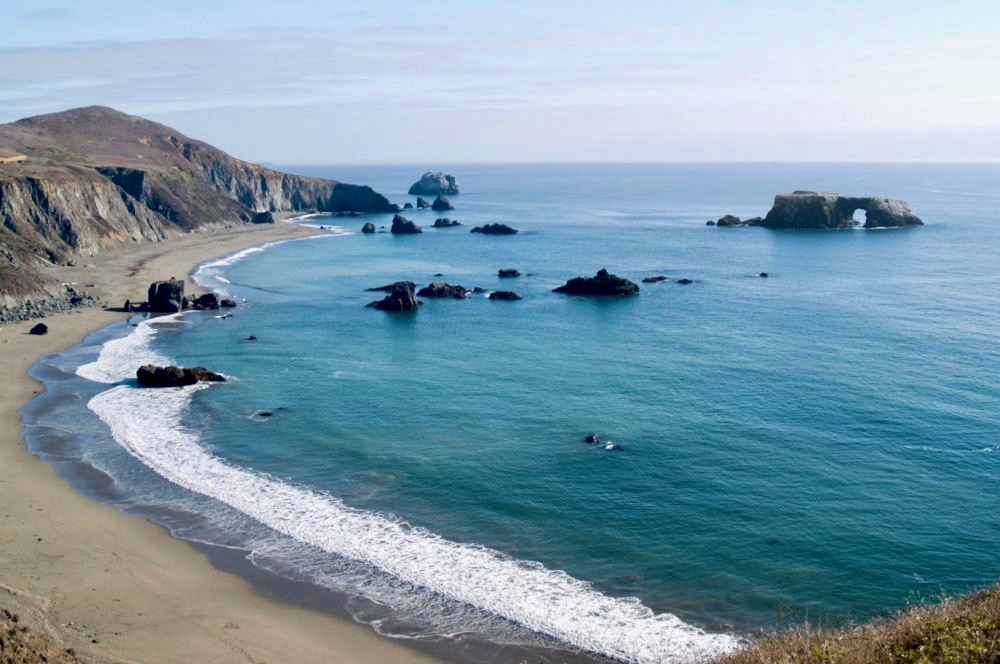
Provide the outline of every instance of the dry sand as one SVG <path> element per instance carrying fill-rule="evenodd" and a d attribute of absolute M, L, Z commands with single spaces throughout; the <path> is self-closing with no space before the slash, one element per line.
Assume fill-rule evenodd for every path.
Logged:
<path fill-rule="evenodd" d="M 263 596 L 241 578 L 215 569 L 204 555 L 158 526 L 78 495 L 48 464 L 26 451 L 18 409 L 42 388 L 25 374 L 38 357 L 73 346 L 89 333 L 125 316 L 94 307 L 45 319 L 50 331 L 45 337 L 26 334 L 34 322 L 0 325 L 0 435 L 0 606 L 20 613 L 23 622 L 95 661 L 172 662 L 426 662 L 432 660 L 351 621 L 284 604 Z M 267 241 L 316 233 L 290 224 L 281 223 L 182 236 L 160 243 L 80 259 L 81 267 L 52 269 L 61 281 L 76 283 L 103 299 L 103 305 L 119 307 L 125 299 L 142 300 L 149 282 L 173 276 L 183 278 L 199 262 Z"/>

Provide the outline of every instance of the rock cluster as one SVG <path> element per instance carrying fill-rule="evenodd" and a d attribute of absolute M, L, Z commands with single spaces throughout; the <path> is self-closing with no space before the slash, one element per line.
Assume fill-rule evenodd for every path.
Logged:
<path fill-rule="evenodd" d="M 177 387 L 190 385 L 200 382 L 226 382 L 225 377 L 202 367 L 186 368 L 171 366 L 144 365 L 137 370 L 136 375 L 138 384 L 147 387 Z"/>
<path fill-rule="evenodd" d="M 445 282 L 433 282 L 421 289 L 417 292 L 417 296 L 435 298 L 445 298 L 462 299 L 467 297 L 469 290 L 459 285 L 452 285 Z"/>
<path fill-rule="evenodd" d="M 481 226 L 476 226 L 469 232 L 496 235 L 506 235 L 517 234 L 519 231 L 505 224 L 497 223 L 483 225 Z"/>
<path fill-rule="evenodd" d="M 434 228 L 446 228 L 453 227 L 461 225 L 461 223 L 446 217 L 442 218 L 436 219 L 433 225 Z"/>
<path fill-rule="evenodd" d="M 459 194 L 459 187 L 456 178 L 452 175 L 441 172 L 426 172 L 420 179 L 411 186 L 408 193 L 411 195 L 436 195 L 440 194 L 449 195 L 455 195 Z"/>
<path fill-rule="evenodd" d="M 610 273 L 605 269 L 600 269 L 594 277 L 576 277 L 570 280 L 564 285 L 554 289 L 554 292 L 574 295 L 625 296 L 637 294 L 640 290 L 639 286 L 630 280 Z"/>

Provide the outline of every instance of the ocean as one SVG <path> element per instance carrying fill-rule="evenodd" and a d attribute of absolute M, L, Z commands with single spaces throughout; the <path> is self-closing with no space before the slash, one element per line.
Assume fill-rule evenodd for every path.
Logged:
<path fill-rule="evenodd" d="M 211 312 L 132 319 L 98 332 L 70 351 L 43 358 L 32 372 L 47 390 L 22 411 L 30 449 L 51 461 L 82 492 L 148 518 L 261 574 L 280 597 L 329 593 L 330 605 L 385 634 L 433 644 L 445 657 L 466 662 L 465 642 L 486 653 L 543 649 L 548 657 L 645 662 L 692 662 L 735 648 L 758 632 L 804 622 L 838 625 L 984 586 L 1000 575 L 1000 166 L 868 164 L 453 165 L 462 189 L 452 212 L 406 211 L 425 231 L 417 236 L 361 235 L 362 223 L 388 226 L 392 215 L 305 218 L 318 236 L 245 251 L 202 264 L 192 276 L 200 284 L 241 301 L 230 319 Z M 723 214 L 763 216 L 775 196 L 798 188 L 903 198 L 927 225 L 897 230 L 791 231 L 705 226 Z M 428 299 L 414 314 L 387 314 L 364 306 L 384 294 L 365 290 L 403 279 L 517 291 L 521 301 Z M 292 171 L 370 185 L 399 204 L 425 168 L 402 165 L 303 167 Z M 228 383 L 164 390 L 137 389 L 134 370 L 146 362 L 204 366 L 231 377 Z M 567 280 L 603 268 L 631 279 L 668 276 L 629 298 L 597 299 L 552 293 Z M 515 237 L 470 234 L 470 227 L 495 221 L 521 229 Z M 459 228 L 429 228 L 440 215 L 461 221 Z M 499 268 L 517 268 L 524 276 L 500 280 Z M 593 432 L 615 448 L 583 442 Z"/>

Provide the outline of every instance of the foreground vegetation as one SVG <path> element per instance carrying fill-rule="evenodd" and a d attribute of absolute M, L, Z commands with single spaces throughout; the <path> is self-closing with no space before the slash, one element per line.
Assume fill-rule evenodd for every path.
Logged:
<path fill-rule="evenodd" d="M 50 638 L 31 630 L 22 624 L 17 614 L 4 610 L 0 610 L 0 664 L 80 664 L 81 660 L 76 655 L 72 649 L 65 649 Z"/>
<path fill-rule="evenodd" d="M 940 605 L 914 607 L 888 619 L 832 630 L 816 629 L 806 626 L 761 639 L 745 650 L 720 659 L 717 664 L 813 663 L 827 664 L 1000 664 L 1000 584 L 984 591 L 956 599 L 945 599 Z"/>

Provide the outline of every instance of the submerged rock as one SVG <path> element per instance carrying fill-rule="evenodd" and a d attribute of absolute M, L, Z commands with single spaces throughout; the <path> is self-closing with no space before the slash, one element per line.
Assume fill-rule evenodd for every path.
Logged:
<path fill-rule="evenodd" d="M 512 301 L 520 300 L 523 298 L 513 291 L 502 290 L 491 292 L 487 299 L 493 300 Z"/>
<path fill-rule="evenodd" d="M 190 385 L 200 382 L 226 382 L 225 377 L 202 367 L 186 368 L 171 366 L 144 365 L 137 370 L 136 374 L 139 385 L 149 387 L 176 387 Z"/>
<path fill-rule="evenodd" d="M 445 282 L 433 282 L 416 292 L 418 296 L 436 298 L 446 298 L 461 299 L 466 297 L 469 291 L 461 285 L 452 285 Z"/>
<path fill-rule="evenodd" d="M 554 292 L 575 295 L 595 295 L 624 296 L 637 294 L 640 290 L 638 285 L 629 280 L 610 273 L 606 269 L 602 269 L 593 277 L 576 277 L 570 280 L 564 285 L 555 289 Z"/>
<path fill-rule="evenodd" d="M 446 211 L 454 209 L 454 205 L 451 204 L 447 197 L 442 194 L 438 194 L 431 206 L 434 211 Z"/>
<path fill-rule="evenodd" d="M 422 233 L 422 230 L 420 226 L 400 215 L 396 214 L 392 221 L 390 232 L 394 234 L 413 234 Z"/>
<path fill-rule="evenodd" d="M 380 291 L 381 292 L 391 292 L 399 288 L 408 288 L 412 290 L 415 289 L 416 284 L 411 281 L 400 281 L 382 286 L 365 289 L 370 292 Z"/>
<path fill-rule="evenodd" d="M 520 272 L 516 269 L 512 268 L 502 268 L 498 270 L 498 278 L 514 278 L 522 276 Z"/>
<path fill-rule="evenodd" d="M 29 334 L 34 335 L 44 335 L 48 333 L 48 326 L 43 323 L 38 323 L 29 330 Z"/>
<path fill-rule="evenodd" d="M 600 434 L 594 433 L 585 437 L 584 442 L 591 444 L 596 444 L 601 442 Z"/>
<path fill-rule="evenodd" d="M 476 233 L 499 235 L 506 235 L 517 234 L 519 231 L 505 224 L 495 223 L 475 227 L 469 232 Z"/>
<path fill-rule="evenodd" d="M 851 197 L 833 193 L 805 191 L 796 191 L 790 194 L 782 194 L 775 197 L 774 204 L 760 225 L 770 228 L 783 229 L 841 229 L 854 227 L 855 223 L 853 216 L 856 210 L 864 210 L 866 214 L 865 228 L 894 228 L 923 225 L 922 220 L 915 216 L 906 201 L 896 199 L 869 197 Z"/>
<path fill-rule="evenodd" d="M 452 175 L 441 172 L 426 172 L 419 180 L 411 186 L 408 193 L 411 195 L 436 195 L 440 194 L 451 195 L 455 195 L 459 194 L 459 187 L 456 178 Z"/>
<path fill-rule="evenodd" d="M 367 306 L 383 311 L 396 312 L 405 312 L 414 311 L 420 303 L 415 296 L 412 282 L 404 282 L 393 283 L 392 289 L 389 293 L 383 300 L 370 303 Z"/>
<path fill-rule="evenodd" d="M 686 278 L 680 278 L 682 279 L 678 279 L 676 283 L 680 284 L 681 285 L 686 285 L 690 284 L 694 282 L 692 279 Z"/>
<path fill-rule="evenodd" d="M 148 302 L 150 311 L 158 313 L 174 313 L 182 310 L 184 297 L 184 280 L 168 279 L 170 280 L 153 282 L 148 289 Z"/>
<path fill-rule="evenodd" d="M 667 276 L 662 275 L 653 276 L 644 278 L 642 280 L 643 283 L 657 283 L 669 280 Z"/>

